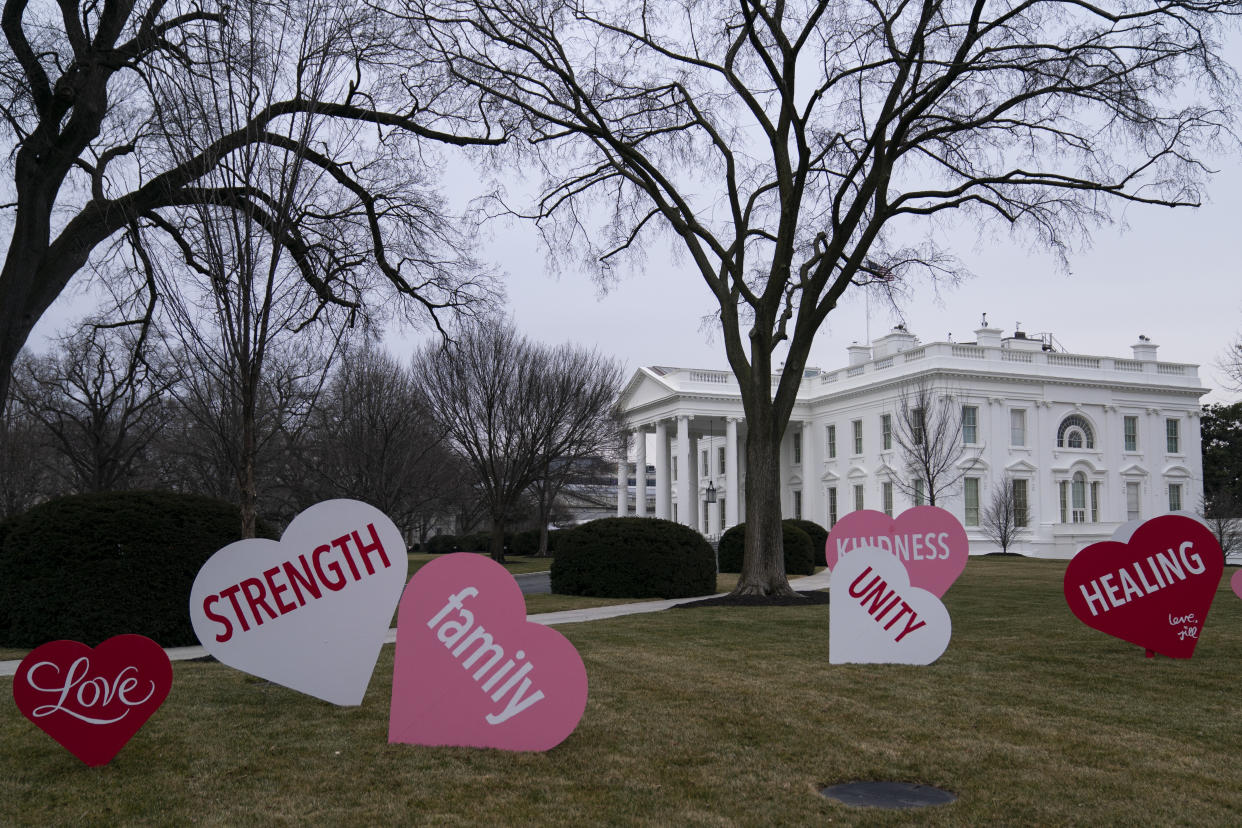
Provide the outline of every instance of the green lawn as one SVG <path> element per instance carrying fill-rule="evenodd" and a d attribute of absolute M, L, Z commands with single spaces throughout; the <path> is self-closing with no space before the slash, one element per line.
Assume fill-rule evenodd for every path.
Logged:
<path fill-rule="evenodd" d="M 1229 568 L 1193 660 L 1145 659 L 1140 649 L 1090 630 L 1070 615 L 1060 592 L 1064 562 L 974 558 L 946 598 L 955 628 L 946 655 L 929 667 L 827 664 L 828 606 L 673 610 L 561 627 L 583 655 L 592 690 L 583 721 L 565 743 L 544 755 L 386 744 L 392 648 L 386 647 L 362 707 L 340 709 L 213 664 L 179 663 L 170 700 L 109 766 L 92 770 L 81 764 L 5 703 L 0 714 L 0 824 L 497 824 L 566 825 L 978 824 L 1063 825 L 1236 824 L 1242 809 L 1242 728 L 1236 706 L 1242 666 L 1242 604 L 1228 588 Z M 914 812 L 880 812 L 850 808 L 818 797 L 820 787 L 849 780 L 902 780 L 943 786 L 961 797 L 956 804 Z"/>

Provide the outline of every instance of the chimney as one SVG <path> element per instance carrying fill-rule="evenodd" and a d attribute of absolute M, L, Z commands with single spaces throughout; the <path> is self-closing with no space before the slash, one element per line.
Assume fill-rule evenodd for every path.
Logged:
<path fill-rule="evenodd" d="M 975 330 L 976 338 L 976 345 L 983 347 L 1000 347 L 1001 345 L 1003 331 L 998 328 L 984 327 Z"/>
<path fill-rule="evenodd" d="M 918 339 L 906 329 L 904 325 L 897 325 L 889 333 L 874 342 L 874 358 L 879 359 L 908 350 L 916 346 Z"/>
<path fill-rule="evenodd" d="M 1133 359 L 1140 361 L 1156 361 L 1157 357 L 1157 345 L 1152 343 L 1149 337 L 1140 334 L 1138 338 L 1138 342 L 1132 345 Z"/>
<path fill-rule="evenodd" d="M 847 347 L 847 351 L 849 356 L 849 364 L 851 367 L 868 362 L 871 358 L 871 350 L 869 346 L 861 345 L 854 343 Z"/>

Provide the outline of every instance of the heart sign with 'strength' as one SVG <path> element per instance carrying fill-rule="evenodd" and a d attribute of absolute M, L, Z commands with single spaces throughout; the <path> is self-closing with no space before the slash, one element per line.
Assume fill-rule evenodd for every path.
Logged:
<path fill-rule="evenodd" d="M 835 577 L 837 562 L 861 547 L 877 547 L 889 552 L 902 561 L 906 568 L 912 585 L 942 597 L 964 569 L 969 555 L 969 543 L 964 527 L 951 513 L 938 507 L 925 505 L 910 508 L 894 519 L 882 512 L 871 510 L 860 510 L 848 514 L 834 525 L 828 536 L 826 551 L 827 565 Z"/>
<path fill-rule="evenodd" d="M 174 677 L 167 653 L 155 642 L 141 635 L 128 634 L 113 637 L 92 648 L 78 641 L 55 640 L 35 648 L 21 662 L 13 680 L 13 697 L 21 713 L 90 767 L 108 764 L 167 698 Z"/>
<path fill-rule="evenodd" d="M 289 525 L 279 541 L 256 539 L 238 541 L 218 551 L 202 566 L 192 586 L 189 610 L 194 631 L 205 649 L 225 665 L 341 706 L 361 704 L 406 579 L 409 564 L 401 531 L 379 510 L 362 502 L 344 499 L 321 502 L 300 513 Z"/>
<path fill-rule="evenodd" d="M 458 553 L 435 559 L 417 572 L 406 589 L 399 611 L 388 741 L 396 743 L 497 748 L 514 751 L 544 751 L 557 745 L 574 731 L 585 709 L 588 687 L 584 665 L 574 646 L 556 630 L 526 620 L 524 600 L 519 585 L 504 568 L 483 555 Z"/>
<path fill-rule="evenodd" d="M 904 564 L 887 550 L 876 546 L 862 546 L 850 551 L 832 571 L 829 610 L 829 659 L 831 664 L 860 663 L 930 664 L 942 655 L 951 638 L 951 620 L 946 608 L 936 595 L 927 590 L 912 586 Z"/>
<path fill-rule="evenodd" d="M 1085 547 L 1069 562 L 1064 577 L 1064 594 L 1072 612 L 1088 626 L 1151 651 L 1175 658 L 1191 658 L 1223 574 L 1223 555 L 1214 534 L 1202 523 L 1182 515 L 1164 515 L 1145 522 L 1134 531 L 1127 544 L 1109 540 Z"/>

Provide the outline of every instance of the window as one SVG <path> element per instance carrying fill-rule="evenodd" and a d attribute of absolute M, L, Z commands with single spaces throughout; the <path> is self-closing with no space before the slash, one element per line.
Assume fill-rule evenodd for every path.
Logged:
<path fill-rule="evenodd" d="M 1086 523 L 1086 496 L 1087 489 L 1085 475 L 1081 472 L 1076 472 L 1071 481 L 1071 519 L 1073 523 Z"/>
<path fill-rule="evenodd" d="M 1175 419 L 1166 419 L 1166 428 L 1167 452 L 1171 454 L 1179 453 L 1180 449 L 1179 430 L 1179 421 Z"/>
<path fill-rule="evenodd" d="M 1097 482 L 1092 482 L 1090 488 L 1091 500 L 1090 504 L 1091 508 L 1091 522 L 1100 522 L 1100 517 L 1099 508 L 1101 483 Z"/>
<path fill-rule="evenodd" d="M 978 441 L 978 408 L 975 406 L 962 406 L 962 435 L 963 443 L 969 445 L 975 445 Z"/>
<path fill-rule="evenodd" d="M 726 500 L 723 496 L 718 499 L 718 526 L 721 533 L 726 529 L 726 516 L 727 512 L 726 507 Z"/>
<path fill-rule="evenodd" d="M 672 505 L 672 521 L 675 523 L 679 522 L 678 511 L 678 505 L 675 501 Z"/>
<path fill-rule="evenodd" d="M 678 459 L 675 455 L 672 459 L 671 470 L 671 478 L 674 482 L 678 480 Z"/>
<path fill-rule="evenodd" d="M 889 517 L 893 517 L 893 484 L 890 482 L 884 482 L 882 485 L 882 500 L 884 513 Z"/>
<path fill-rule="evenodd" d="M 700 510 L 702 527 L 701 532 L 705 535 L 709 533 L 709 513 L 707 501 L 705 500 L 700 502 Z"/>
<path fill-rule="evenodd" d="M 882 414 L 881 419 L 882 445 L 884 450 L 892 450 L 892 419 L 890 414 Z"/>
<path fill-rule="evenodd" d="M 853 437 L 853 453 L 860 456 L 863 452 L 863 425 L 861 420 L 854 420 L 852 423 Z"/>
<path fill-rule="evenodd" d="M 925 502 L 924 480 L 920 478 L 916 478 L 913 482 L 914 498 L 914 506 L 920 506 L 925 505 L 926 501 Z"/>
<path fill-rule="evenodd" d="M 711 470 L 709 464 L 709 455 L 708 450 L 704 449 L 701 453 L 701 461 L 700 474 L 703 476 L 711 476 Z"/>
<path fill-rule="evenodd" d="M 964 497 L 965 501 L 964 522 L 965 526 L 979 526 L 979 478 L 967 477 L 964 481 Z"/>
<path fill-rule="evenodd" d="M 864 509 L 864 487 L 861 483 L 854 486 L 854 509 L 857 511 Z"/>
<path fill-rule="evenodd" d="M 925 441 L 925 423 L 924 410 L 921 408 L 915 408 L 910 413 L 911 437 L 915 445 L 922 445 Z"/>
<path fill-rule="evenodd" d="M 1026 409 L 1010 409 L 1010 445 L 1018 447 L 1026 445 Z"/>
<path fill-rule="evenodd" d="M 1080 415 L 1075 414 L 1067 417 L 1063 420 L 1058 430 L 1056 444 L 1058 448 L 1094 449 L 1094 437 L 1092 428 L 1088 421 Z"/>
<path fill-rule="evenodd" d="M 827 457 L 834 460 L 837 456 L 836 443 L 836 430 L 835 425 L 826 425 L 826 435 Z"/>
<path fill-rule="evenodd" d="M 1029 526 L 1029 512 L 1028 481 L 1024 479 L 1013 479 L 1011 483 L 1012 487 L 1014 511 L 1014 525 L 1017 529 Z"/>
<path fill-rule="evenodd" d="M 1063 524 L 1068 522 L 1068 489 L 1069 485 L 1068 481 L 1061 480 L 1059 486 L 1060 522 Z"/>
<path fill-rule="evenodd" d="M 1126 415 L 1123 419 L 1123 430 L 1124 440 L 1123 447 L 1125 451 L 1133 452 L 1138 450 L 1137 442 L 1138 440 L 1138 416 Z"/>
<path fill-rule="evenodd" d="M 1126 482 L 1126 489 L 1127 520 L 1136 520 L 1140 519 L 1141 513 L 1141 491 L 1139 482 Z"/>
<path fill-rule="evenodd" d="M 718 473 L 722 475 L 726 473 L 726 447 L 722 446 L 718 448 Z"/>
<path fill-rule="evenodd" d="M 792 492 L 793 504 L 793 515 L 794 519 L 798 520 L 802 519 L 802 493 L 799 489 Z"/>
<path fill-rule="evenodd" d="M 1182 510 L 1182 484 L 1170 484 L 1168 489 L 1169 493 L 1169 511 L 1174 512 Z"/>
<path fill-rule="evenodd" d="M 834 486 L 827 489 L 828 511 L 828 525 L 831 529 L 838 520 L 837 490 Z"/>
<path fill-rule="evenodd" d="M 799 465 L 802 461 L 801 432 L 793 432 L 792 437 L 793 465 Z"/>

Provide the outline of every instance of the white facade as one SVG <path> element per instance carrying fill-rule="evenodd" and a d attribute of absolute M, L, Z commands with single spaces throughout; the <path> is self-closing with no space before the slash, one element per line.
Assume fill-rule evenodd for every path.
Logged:
<path fill-rule="evenodd" d="M 978 517 L 1002 480 L 1024 480 L 1030 523 L 1012 551 L 1034 556 L 1068 558 L 1087 544 L 1106 539 L 1126 520 L 1199 507 L 1203 491 L 1198 398 L 1205 393 L 1195 365 L 1156 361 L 1157 346 L 1142 337 L 1127 358 L 1064 354 L 1033 338 L 985 327 L 976 331 L 976 343 L 922 343 L 899 327 L 870 346 L 850 346 L 848 366 L 830 371 L 807 369 L 781 449 L 781 499 L 785 517 L 802 517 L 828 527 L 837 519 L 861 506 L 896 514 L 916 504 L 892 482 L 911 475 L 896 439 L 884 443 L 885 416 L 895 429 L 902 394 L 920 383 L 967 410 L 967 448 L 958 463 L 965 476 L 936 502 L 965 523 L 973 554 L 997 551 L 980 530 Z M 713 537 L 745 518 L 744 494 L 746 428 L 737 383 L 730 372 L 649 366 L 638 370 L 622 394 L 619 410 L 631 431 L 630 464 L 618 467 L 618 514 L 649 515 L 677 520 Z M 654 487 L 632 469 L 655 466 Z M 717 503 L 708 503 L 708 485 L 717 491 Z"/>

